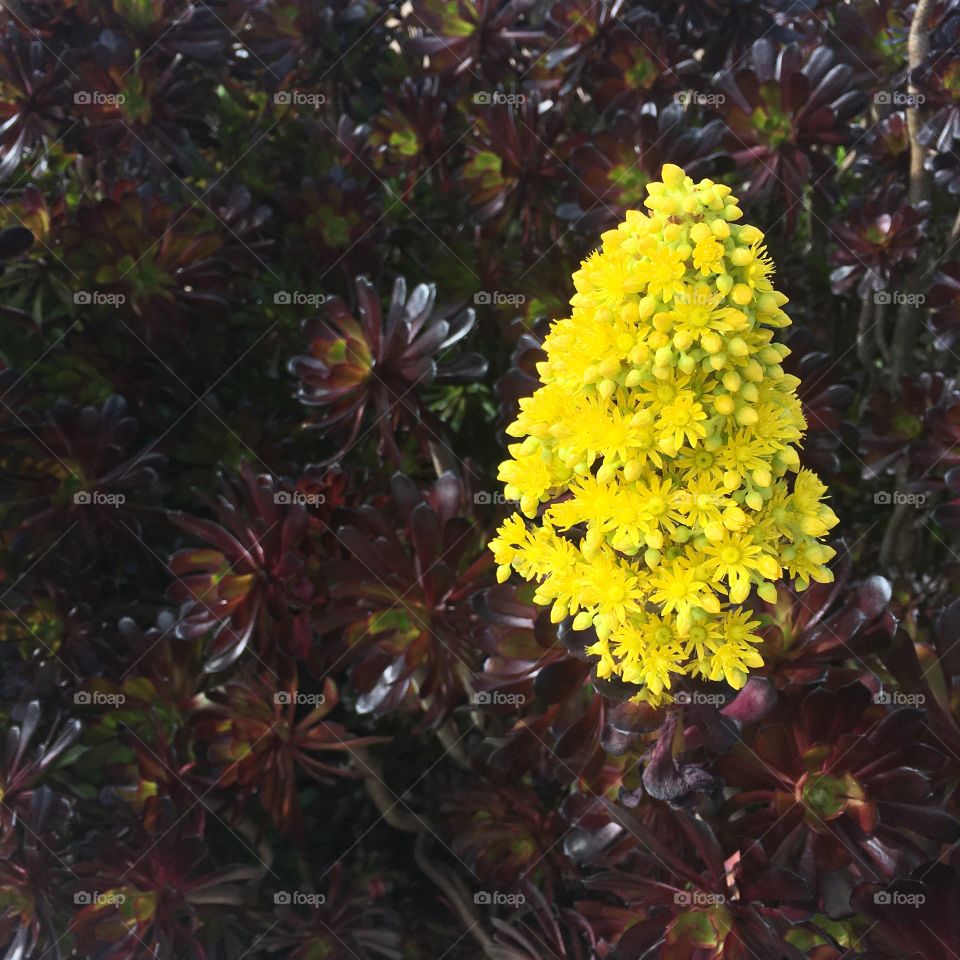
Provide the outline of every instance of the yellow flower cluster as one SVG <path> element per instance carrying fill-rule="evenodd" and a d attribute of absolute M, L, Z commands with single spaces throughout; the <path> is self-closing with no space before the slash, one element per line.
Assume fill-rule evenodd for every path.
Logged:
<path fill-rule="evenodd" d="M 574 629 L 594 628 L 598 639 L 587 651 L 599 657 L 598 674 L 644 685 L 640 697 L 656 704 L 668 699 L 673 677 L 686 674 L 742 687 L 750 668 L 761 666 L 756 621 L 741 606 L 753 588 L 768 602 L 776 599 L 775 581 L 788 574 L 799 588 L 833 579 L 826 565 L 835 552 L 818 540 L 838 522 L 816 474 L 800 468 L 796 447 L 807 428 L 795 390 L 799 381 L 781 368 L 789 348 L 773 341 L 773 330 L 791 323 L 782 308 L 788 298 L 771 286 L 772 266 L 758 228 L 736 224 L 743 215 L 728 187 L 706 179 L 695 184 L 678 166 L 665 165 L 661 181 L 648 184 L 647 214 L 631 210 L 575 274 L 571 317 L 554 322 L 543 346 L 548 358 L 537 367 L 543 386 L 520 402 L 520 414 L 507 433 L 517 438 L 499 472 L 506 493 L 535 524 L 514 513 L 491 542 L 501 582 L 513 571 L 538 583 L 534 601 L 551 607 L 554 623 L 572 616 Z"/>

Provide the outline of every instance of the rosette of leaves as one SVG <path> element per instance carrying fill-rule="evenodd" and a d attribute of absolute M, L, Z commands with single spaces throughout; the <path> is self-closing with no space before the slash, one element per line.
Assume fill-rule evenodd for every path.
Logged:
<path fill-rule="evenodd" d="M 66 87 L 67 67 L 48 45 L 35 35 L 28 35 L 16 22 L 6 24 L 0 37 L 0 140 L 3 155 L 0 161 L 0 180 L 6 180 L 16 169 L 25 157 L 30 161 L 40 159 L 39 152 L 58 135 L 67 114 L 68 94 Z"/>
<path fill-rule="evenodd" d="M 910 204 L 903 184 L 895 183 L 888 186 L 856 207 L 833 232 L 837 247 L 830 260 L 836 265 L 831 274 L 831 287 L 836 294 L 855 288 L 859 297 L 867 297 L 878 291 L 886 290 L 895 276 L 902 275 L 903 268 L 916 259 L 926 235 L 930 206 L 928 202 Z"/>
<path fill-rule="evenodd" d="M 167 590 L 168 599 L 181 605 L 177 633 L 182 639 L 211 638 L 205 670 L 216 673 L 233 663 L 252 641 L 259 654 L 271 660 L 279 656 L 307 657 L 312 640 L 311 615 L 318 593 L 309 569 L 314 551 L 311 543 L 306 503 L 273 476 L 257 473 L 246 463 L 237 477 L 221 477 L 223 491 L 212 506 L 220 523 L 175 512 L 169 517 L 177 527 L 203 542 L 204 547 L 188 547 L 175 552 L 168 565 L 176 578 Z"/>
<path fill-rule="evenodd" d="M 452 118 L 440 78 L 433 76 L 414 81 L 411 77 L 406 77 L 398 89 L 384 91 L 384 109 L 373 118 L 370 125 L 369 142 L 374 151 L 373 165 L 389 176 L 402 176 L 407 184 L 412 186 L 426 173 L 436 171 L 442 190 L 448 187 L 449 167 L 442 162 L 447 152 L 452 131 Z"/>
<path fill-rule="evenodd" d="M 116 182 L 107 197 L 94 204 L 81 204 L 62 233 L 69 267 L 78 275 L 77 286 L 82 284 L 81 299 L 74 299 L 87 316 L 92 312 L 101 320 L 115 311 L 136 318 L 138 330 L 145 339 L 170 344 L 172 334 L 179 334 L 180 340 L 189 335 L 194 322 L 209 322 L 209 315 L 224 316 L 231 306 L 231 248 L 239 244 L 227 225 L 193 206 L 175 208 L 133 181 Z M 122 297 L 106 309 L 92 299 L 92 291 Z"/>
<path fill-rule="evenodd" d="M 384 742 L 384 737 L 355 737 L 341 724 L 328 717 L 340 702 L 335 684 L 328 678 L 316 693 L 299 691 L 294 681 L 264 672 L 260 675 L 239 676 L 208 692 L 206 705 L 190 719 L 197 739 L 206 746 L 205 757 L 213 788 L 236 791 L 234 804 L 243 809 L 255 796 L 278 830 L 302 833 L 304 821 L 298 796 L 304 777 L 329 782 L 332 778 L 354 775 L 345 762 L 353 749 Z M 300 709 L 302 699 L 311 709 Z"/>
<path fill-rule="evenodd" d="M 695 177 L 715 177 L 733 170 L 733 161 L 723 149 L 724 125 L 718 118 L 697 124 L 678 102 L 660 108 L 648 102 L 637 113 L 620 112 L 576 147 L 570 156 L 570 165 L 577 175 L 575 207 L 562 213 L 584 230 L 601 231 L 622 219 L 627 210 L 640 206 L 646 194 L 646 185 L 657 178 L 664 164 L 669 162 L 682 167 Z"/>
<path fill-rule="evenodd" d="M 865 476 L 873 478 L 897 471 L 909 480 L 935 479 L 948 469 L 960 463 L 960 393 L 955 382 L 939 373 L 924 372 L 914 377 L 901 377 L 895 395 L 883 389 L 876 390 L 870 398 L 861 439 L 861 450 L 865 455 Z"/>
<path fill-rule="evenodd" d="M 284 215 L 285 244 L 292 262 L 302 264 L 306 276 L 326 281 L 337 267 L 348 279 L 369 268 L 370 262 L 375 262 L 376 252 L 387 236 L 379 185 L 361 165 L 354 164 L 347 168 L 336 167 L 323 177 L 304 176 L 292 186 L 282 183 L 277 190 L 277 204 Z"/>
<path fill-rule="evenodd" d="M 148 446 L 136 453 L 130 451 L 139 431 L 138 422 L 128 411 L 125 399 L 115 394 L 98 407 L 79 407 L 61 398 L 46 412 L 23 406 L 3 434 L 7 452 L 8 484 L 15 477 L 22 493 L 29 491 L 29 497 L 7 503 L 6 518 L 38 563 L 46 556 L 49 563 L 68 561 L 89 564 L 97 554 L 96 545 L 108 541 L 138 541 L 141 532 L 137 506 L 148 506 L 166 459 Z M 60 552 L 50 552 L 55 544 Z"/>
<path fill-rule="evenodd" d="M 491 581 L 492 566 L 482 550 L 483 534 L 467 509 L 465 484 L 451 472 L 445 472 L 431 488 L 421 491 L 409 477 L 397 473 L 392 479 L 390 502 L 379 506 L 374 503 L 346 513 L 336 531 L 344 557 L 331 562 L 325 573 L 331 578 L 332 605 L 317 622 L 317 632 L 342 631 L 343 654 L 335 647 L 338 661 L 342 654 L 352 660 L 351 680 L 361 695 L 356 708 L 381 715 L 413 702 L 425 725 L 438 723 L 472 694 L 469 683 L 478 662 L 476 634 L 484 628 L 473 605 L 476 597 Z"/>
<path fill-rule="evenodd" d="M 746 179 L 745 199 L 769 208 L 772 203 L 785 210 L 787 228 L 792 227 L 808 186 L 821 195 L 829 189 L 835 147 L 851 143 L 855 133 L 851 122 L 865 106 L 865 95 L 851 83 L 853 72 L 829 47 L 821 45 L 809 52 L 795 42 L 778 50 L 770 38 L 761 38 L 754 43 L 743 62 L 716 75 L 713 87 L 725 98 L 717 107 L 731 132 L 731 154 Z"/>
<path fill-rule="evenodd" d="M 890 878 L 913 868 L 942 844 L 960 839 L 960 824 L 938 805 L 932 786 L 948 760 L 931 740 L 922 711 L 910 706 L 891 706 L 859 681 L 845 682 L 839 675 L 837 680 L 785 687 L 775 709 L 715 764 L 728 787 L 737 788 L 727 804 L 730 825 L 740 837 L 756 839 L 767 850 L 772 861 L 796 864 L 799 870 L 825 873 L 846 868 L 864 880 L 879 875 Z"/>
<path fill-rule="evenodd" d="M 565 160 L 571 145 L 563 140 L 564 121 L 559 107 L 553 103 L 540 110 L 542 100 L 538 94 L 520 95 L 497 91 L 492 97 L 503 96 L 504 102 L 485 100 L 485 105 L 476 108 L 473 135 L 467 143 L 467 160 L 462 170 L 474 216 L 481 223 L 493 222 L 509 232 L 511 224 L 519 224 L 522 243 L 526 243 L 548 225 L 558 200 L 557 185 L 566 174 Z"/>
<path fill-rule="evenodd" d="M 635 843 L 633 853 L 620 869 L 596 872 L 584 882 L 589 889 L 620 901 L 636 919 L 619 935 L 615 956 L 690 960 L 707 955 L 739 957 L 775 956 L 789 960 L 804 960 L 804 953 L 784 941 L 798 912 L 811 900 L 810 883 L 787 865 L 765 857 L 758 847 L 739 849 L 731 856 L 709 824 L 685 811 L 668 811 L 658 833 L 635 811 L 618 807 L 613 809 L 614 821 L 624 826 Z M 595 866 L 603 867 L 602 856 Z"/>
<path fill-rule="evenodd" d="M 935 184 L 952 195 L 960 194 L 960 66 L 957 62 L 956 51 L 960 38 L 960 5 L 953 0 L 944 4 L 939 22 L 930 35 L 930 49 L 926 59 L 913 78 L 925 96 L 924 110 L 930 114 L 924 123 L 919 135 L 919 142 L 934 152 L 925 162 L 926 169 L 933 171 Z"/>
<path fill-rule="evenodd" d="M 624 13 L 604 32 L 602 51 L 585 66 L 582 81 L 597 107 L 603 110 L 624 109 L 631 112 L 649 101 L 662 104 L 684 86 L 695 88 L 701 84 L 702 68 L 690 49 L 681 43 L 673 26 L 661 24 L 655 15 L 641 7 Z"/>
<path fill-rule="evenodd" d="M 75 866 L 71 886 L 76 906 L 68 927 L 80 951 L 109 960 L 135 960 L 142 955 L 206 957 L 220 938 L 236 942 L 240 936 L 240 922 L 223 909 L 241 902 L 246 884 L 261 877 L 263 866 L 240 863 L 224 866 L 212 855 L 205 830 L 189 822 L 178 822 L 173 811 L 151 832 L 127 817 L 87 839 L 88 858 Z"/>
<path fill-rule="evenodd" d="M 206 73 L 196 70 L 196 54 L 187 57 L 178 52 L 164 50 L 162 43 L 140 48 L 134 38 L 105 28 L 95 42 L 86 44 L 87 56 L 79 61 L 72 82 L 74 96 L 71 114 L 82 122 L 68 129 L 67 142 L 78 146 L 82 153 L 96 157 L 111 177 L 149 175 L 155 180 L 171 171 L 180 176 L 206 164 L 201 150 L 216 144 L 215 129 L 210 119 L 216 108 L 215 93 L 217 74 L 208 63 Z M 221 34 L 222 52 L 225 37 Z"/>
<path fill-rule="evenodd" d="M 492 0 L 453 0 L 452 4 L 439 0 L 426 0 L 408 10 L 406 23 L 416 34 L 407 41 L 406 49 L 415 56 L 429 56 L 433 70 L 458 76 L 468 73 L 475 77 L 479 75 L 495 85 L 517 62 L 523 62 L 525 47 L 536 48 L 545 36 L 541 30 L 529 28 L 528 16 L 535 4 L 535 0 L 510 0 L 505 4 Z"/>
<path fill-rule="evenodd" d="M 403 458 L 398 434 L 401 428 L 412 433 L 424 451 L 431 440 L 440 440 L 444 428 L 421 402 L 421 391 L 432 385 L 468 384 L 482 377 L 488 364 L 478 353 L 464 352 L 450 361 L 443 354 L 466 338 L 476 322 L 473 308 L 435 308 L 436 287 L 420 283 L 408 294 L 405 279 L 396 279 L 385 317 L 373 284 L 363 276 L 355 279 L 355 312 L 338 296 L 324 302 L 324 315 L 307 319 L 302 327 L 309 340 L 309 353 L 290 359 L 289 371 L 299 379 L 298 400 L 319 412 L 310 425 L 337 438 L 338 448 L 325 462 L 337 460 L 376 427 L 379 451 L 399 465 Z M 371 419 L 365 432 L 361 427 Z"/>

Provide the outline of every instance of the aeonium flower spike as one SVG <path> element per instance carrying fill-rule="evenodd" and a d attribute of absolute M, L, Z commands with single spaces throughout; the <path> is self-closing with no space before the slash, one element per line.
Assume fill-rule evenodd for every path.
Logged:
<path fill-rule="evenodd" d="M 706 179 L 696 183 L 677 166 L 665 165 L 661 181 L 648 184 L 647 213 L 632 210 L 575 272 L 571 316 L 554 322 L 543 346 L 548 358 L 537 367 L 543 385 L 520 403 L 520 414 L 506 432 L 517 438 L 499 472 L 507 497 L 520 503 L 520 512 L 505 520 L 491 544 L 501 582 L 513 571 L 537 583 L 535 602 L 549 606 L 555 623 L 572 616 L 574 629 L 594 628 L 598 640 L 589 647 L 600 677 L 615 675 L 644 688 L 640 697 L 656 704 L 668 701 L 675 677 L 686 675 L 743 687 L 750 669 L 762 666 L 756 620 L 741 606 L 751 593 L 775 602 L 775 581 L 790 576 L 798 589 L 833 578 L 827 565 L 835 550 L 819 541 L 839 520 L 824 500 L 826 489 L 814 473 L 801 468 L 796 448 L 807 428 L 796 392 L 799 381 L 781 368 L 789 348 L 773 341 L 773 330 L 791 323 L 782 308 L 788 299 L 771 285 L 774 268 L 757 227 L 737 224 L 742 214 L 728 187 Z"/>

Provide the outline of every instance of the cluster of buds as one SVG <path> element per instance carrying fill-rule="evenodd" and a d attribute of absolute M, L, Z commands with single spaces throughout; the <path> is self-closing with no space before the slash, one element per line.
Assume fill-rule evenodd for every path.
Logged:
<path fill-rule="evenodd" d="M 758 228 L 736 223 L 743 215 L 729 187 L 706 179 L 696 183 L 677 166 L 665 165 L 661 181 L 648 184 L 647 213 L 631 210 L 575 274 L 571 317 L 554 322 L 543 346 L 548 358 L 537 366 L 542 386 L 524 401 L 508 435 L 520 438 L 499 470 L 507 498 L 519 502 L 521 511 L 506 520 L 491 545 L 502 581 L 513 571 L 538 583 L 535 602 L 551 606 L 554 622 L 572 617 L 574 629 L 595 629 L 598 640 L 587 649 L 599 658 L 597 673 L 644 686 L 642 696 L 655 704 L 669 698 L 673 677 L 683 674 L 743 687 L 750 668 L 761 666 L 755 622 L 742 606 L 753 588 L 764 600 L 776 601 L 775 582 L 787 574 L 801 591 L 812 581 L 829 582 L 832 549 L 819 541 L 837 522 L 818 476 L 801 468 L 796 448 L 807 426 L 795 391 L 799 381 L 782 370 L 788 347 L 773 341 L 774 329 L 787 326 L 786 297 L 771 286 L 772 266 Z"/>

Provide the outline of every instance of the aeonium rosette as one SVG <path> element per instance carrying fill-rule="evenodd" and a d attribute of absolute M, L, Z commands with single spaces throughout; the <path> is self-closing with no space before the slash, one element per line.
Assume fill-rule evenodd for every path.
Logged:
<path fill-rule="evenodd" d="M 801 468 L 796 448 L 807 428 L 795 389 L 800 382 L 780 366 L 790 350 L 773 339 L 774 328 L 787 326 L 786 297 L 771 286 L 772 265 L 758 228 L 735 223 L 743 215 L 728 187 L 705 178 L 697 183 L 669 163 L 648 187 L 647 212 L 630 211 L 575 274 L 571 317 L 554 322 L 544 344 L 547 359 L 537 365 L 542 385 L 520 403 L 520 414 L 507 433 L 520 439 L 499 469 L 507 497 L 519 502 L 520 511 L 506 520 L 491 544 L 501 582 L 513 571 L 538 584 L 534 600 L 550 607 L 555 623 L 572 616 L 575 630 L 594 629 L 598 638 L 586 651 L 598 657 L 597 674 L 644 686 L 639 696 L 656 704 L 669 699 L 673 679 L 682 674 L 743 687 L 750 668 L 760 667 L 758 623 L 742 605 L 752 590 L 771 603 L 776 600 L 775 582 L 787 574 L 802 591 L 811 581 L 830 582 L 833 549 L 819 541 L 839 520 L 823 500 L 827 489 L 813 472 Z"/>

